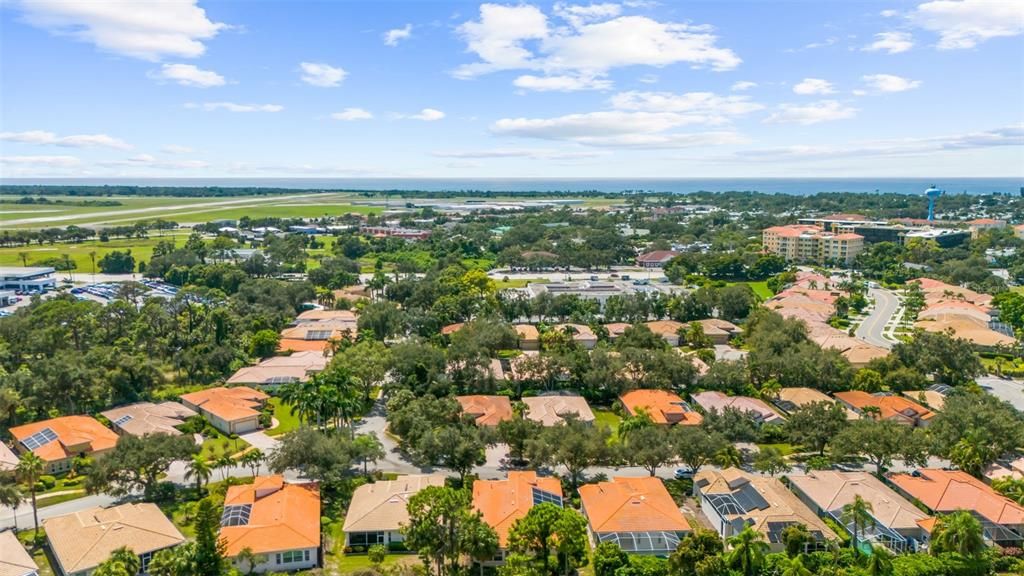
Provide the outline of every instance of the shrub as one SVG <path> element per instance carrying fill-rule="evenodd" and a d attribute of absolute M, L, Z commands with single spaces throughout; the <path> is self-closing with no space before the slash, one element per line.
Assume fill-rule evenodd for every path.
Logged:
<path fill-rule="evenodd" d="M 376 544 L 368 547 L 368 556 L 370 561 L 375 565 L 381 564 L 385 560 L 388 550 L 383 544 Z"/>
<path fill-rule="evenodd" d="M 404 542 L 398 541 L 400 542 L 390 542 L 387 546 L 388 552 L 407 552 L 409 549 L 405 546 Z"/>
<path fill-rule="evenodd" d="M 51 475 L 42 475 L 39 479 L 39 483 L 47 490 L 51 489 L 55 487 L 57 483 L 57 481 L 55 477 Z"/>

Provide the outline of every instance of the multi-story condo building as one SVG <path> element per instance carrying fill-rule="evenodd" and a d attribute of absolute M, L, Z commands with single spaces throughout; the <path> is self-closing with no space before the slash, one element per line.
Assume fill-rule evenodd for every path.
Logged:
<path fill-rule="evenodd" d="M 833 263 L 851 264 L 864 247 L 864 237 L 854 233 L 838 233 L 828 232 L 816 225 L 788 225 L 768 228 L 763 231 L 763 246 L 767 251 L 778 255 L 791 262 L 824 264 Z"/>

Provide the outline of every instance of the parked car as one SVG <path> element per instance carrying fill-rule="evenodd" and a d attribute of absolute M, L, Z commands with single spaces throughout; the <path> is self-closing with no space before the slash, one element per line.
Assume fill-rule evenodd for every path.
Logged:
<path fill-rule="evenodd" d="M 689 468 L 681 468 L 676 470 L 674 475 L 677 480 L 693 479 L 694 475 L 693 469 Z"/>

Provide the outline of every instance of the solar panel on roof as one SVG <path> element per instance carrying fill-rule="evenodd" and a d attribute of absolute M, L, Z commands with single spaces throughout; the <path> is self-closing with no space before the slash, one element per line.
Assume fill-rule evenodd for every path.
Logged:
<path fill-rule="evenodd" d="M 748 484 L 739 490 L 733 493 L 738 503 L 743 507 L 745 511 L 755 510 L 762 510 L 768 508 L 768 503 L 761 495 L 754 486 Z"/>
<path fill-rule="evenodd" d="M 533 487 L 532 491 L 533 497 L 533 504 L 535 505 L 543 503 L 553 503 L 560 507 L 564 506 L 561 496 Z"/>
<path fill-rule="evenodd" d="M 57 435 L 49 428 L 45 428 L 37 432 L 21 442 L 29 450 L 34 450 L 51 442 L 57 439 Z"/>
<path fill-rule="evenodd" d="M 250 503 L 243 505 L 235 505 L 225 506 L 222 514 L 221 523 L 221 527 L 236 526 L 243 526 L 248 525 L 252 507 Z"/>
<path fill-rule="evenodd" d="M 298 380 L 298 378 L 291 376 L 273 376 L 265 381 L 266 384 L 281 384 L 293 382 Z"/>
<path fill-rule="evenodd" d="M 306 334 L 306 340 L 325 340 L 329 338 L 332 332 L 333 331 L 327 330 L 309 330 Z"/>
<path fill-rule="evenodd" d="M 953 390 L 950 386 L 942 384 L 935 384 L 928 387 L 928 391 L 933 391 L 945 396 L 949 394 Z"/>
<path fill-rule="evenodd" d="M 132 420 L 134 416 L 130 415 L 123 415 L 115 420 L 113 423 L 115 425 L 120 426 Z"/>

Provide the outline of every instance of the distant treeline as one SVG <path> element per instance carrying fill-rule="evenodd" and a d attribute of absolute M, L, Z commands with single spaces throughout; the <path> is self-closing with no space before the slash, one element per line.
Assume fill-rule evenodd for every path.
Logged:
<path fill-rule="evenodd" d="M 56 205 L 71 206 L 94 207 L 102 207 L 119 206 L 124 205 L 120 202 L 115 200 L 96 200 L 68 201 L 61 199 L 54 200 L 44 197 L 37 197 L 25 196 L 11 202 L 12 204 L 33 205 Z"/>
<path fill-rule="evenodd" d="M 155 196 L 178 197 L 225 197 L 325 192 L 324 190 L 300 190 L 277 188 L 249 187 L 174 187 L 152 186 L 91 186 L 69 185 L 0 185 L 0 194 L 31 196 L 46 196 L 50 195 L 88 197 L 119 196 Z"/>

